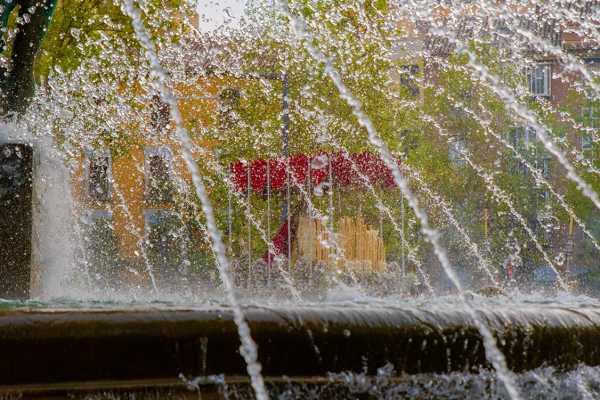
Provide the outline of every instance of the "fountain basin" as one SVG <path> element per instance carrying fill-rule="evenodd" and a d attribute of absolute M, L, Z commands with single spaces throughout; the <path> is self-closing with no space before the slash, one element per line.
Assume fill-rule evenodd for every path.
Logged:
<path fill-rule="evenodd" d="M 246 367 L 239 353 L 239 338 L 230 308 L 211 308 L 193 309 L 14 309 L 0 311 L 0 392 L 54 391 L 71 387 L 106 388 L 171 386 L 182 385 L 181 374 L 187 377 L 224 375 L 227 381 L 246 380 Z M 489 367 L 480 336 L 466 312 L 458 307 L 433 311 L 415 307 L 347 306 L 299 307 L 283 308 L 247 307 L 245 311 L 255 340 L 259 348 L 259 357 L 266 381 L 318 381 L 331 372 L 354 371 L 375 375 L 378 368 L 389 363 L 398 371 L 408 374 L 459 371 L 476 371 Z M 495 335 L 512 371 L 523 371 L 549 365 L 567 369 L 579 364 L 600 365 L 600 307 L 569 307 L 529 304 L 522 307 L 499 307 L 477 310 Z"/>

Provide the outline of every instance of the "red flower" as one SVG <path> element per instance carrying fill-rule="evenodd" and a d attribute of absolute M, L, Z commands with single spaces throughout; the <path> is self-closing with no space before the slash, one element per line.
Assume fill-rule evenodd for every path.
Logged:
<path fill-rule="evenodd" d="M 313 187 L 319 185 L 323 182 L 328 180 L 329 170 L 329 164 L 331 155 L 326 153 L 321 153 L 314 156 L 310 159 L 311 173 L 311 184 Z"/>
<path fill-rule="evenodd" d="M 292 188 L 301 185 L 305 184 L 307 177 L 308 172 L 309 160 L 308 156 L 304 154 L 297 154 L 299 155 L 292 156 L 289 161 L 290 167 L 290 171 L 293 175 L 290 184 Z"/>
<path fill-rule="evenodd" d="M 349 155 L 340 152 L 333 156 L 332 165 L 332 173 L 334 178 L 334 182 L 341 186 L 349 186 L 352 182 L 354 173 L 352 165 L 352 161 L 348 158 Z"/>
<path fill-rule="evenodd" d="M 286 257 L 288 256 L 288 226 L 287 222 L 283 223 L 278 231 L 272 240 L 273 245 L 275 254 L 274 254 L 268 250 L 265 253 L 262 258 L 267 264 L 270 260 L 272 262 L 276 256 L 282 255 Z"/>
<path fill-rule="evenodd" d="M 281 189 L 285 187 L 286 178 L 285 163 L 278 159 L 270 159 L 269 162 L 269 178 L 271 186 L 271 191 L 276 191 Z"/>
<path fill-rule="evenodd" d="M 329 164 L 331 164 L 333 183 L 343 187 L 356 183 L 361 186 L 365 177 L 371 185 L 380 185 L 388 188 L 395 187 L 395 183 L 392 171 L 388 168 L 380 157 L 369 152 L 355 153 L 351 154 L 341 152 L 337 153 L 321 153 L 311 157 L 304 154 L 298 154 L 289 158 L 289 168 L 293 178 L 289 183 L 292 188 L 298 185 L 304 185 L 309 178 L 312 185 L 316 186 L 329 179 Z M 264 192 L 270 181 L 271 191 L 283 190 L 286 186 L 287 175 L 286 170 L 286 159 L 280 158 L 267 160 L 261 159 L 255 160 L 251 163 L 250 172 L 251 188 L 256 192 Z M 246 161 L 239 161 L 232 164 L 231 169 L 233 183 L 238 191 L 246 191 L 248 183 L 248 169 Z M 357 174 L 357 168 L 364 177 Z M 267 177 L 267 165 L 269 165 L 269 173 Z M 400 160 L 395 161 L 400 165 Z M 310 177 L 308 176 L 310 168 Z"/>
<path fill-rule="evenodd" d="M 232 163 L 231 168 L 232 182 L 237 190 L 238 191 L 242 192 L 247 190 L 247 162 L 242 160 Z"/>
<path fill-rule="evenodd" d="M 266 187 L 267 183 L 267 161 L 260 159 L 258 160 L 254 160 L 251 165 L 251 174 L 250 178 L 252 190 L 259 193 L 264 191 Z"/>

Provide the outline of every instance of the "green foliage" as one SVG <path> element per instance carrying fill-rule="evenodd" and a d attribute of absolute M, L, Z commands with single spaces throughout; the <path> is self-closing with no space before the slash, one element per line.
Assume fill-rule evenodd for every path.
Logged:
<path fill-rule="evenodd" d="M 440 198 L 432 197 L 421 191 L 418 182 L 410 182 L 435 226 L 441 229 L 458 263 L 467 264 L 470 258 L 440 206 L 439 198 L 452 205 L 459 222 L 497 266 L 514 251 L 507 243 L 509 238 L 522 244 L 522 255 L 532 265 L 542 262 L 532 242 L 497 191 L 505 194 L 545 248 L 560 247 L 570 216 L 547 194 L 547 190 L 497 138 L 504 138 L 533 168 L 540 169 L 549 158 L 550 182 L 560 193 L 566 193 L 567 201 L 583 219 L 593 225 L 597 220 L 597 210 L 564 175 L 564 171 L 539 142 L 527 145 L 515 134 L 523 124 L 497 95 L 472 74 L 465 55 L 449 53 L 446 66 L 435 61 L 391 56 L 404 32 L 390 20 L 390 3 L 384 0 L 369 0 L 358 2 L 292 0 L 291 11 L 303 17 L 314 37 L 310 44 L 326 54 L 391 151 L 422 178 Z M 192 134 L 215 144 L 216 159 L 224 168 L 237 159 L 273 158 L 282 155 L 283 73 L 289 82 L 290 154 L 345 150 L 352 152 L 375 151 L 362 127 L 327 75 L 324 66 L 312 60 L 303 43 L 292 38 L 286 21 L 259 10 L 248 19 L 274 18 L 261 26 L 257 35 L 245 26 L 225 37 L 216 36 L 222 52 L 214 56 L 201 79 L 225 81 L 220 91 L 215 126 L 202 126 L 199 118 L 190 123 Z M 98 60 L 98 69 L 88 74 L 93 83 L 124 82 L 130 85 L 138 78 L 143 89 L 148 89 L 148 73 L 128 18 L 112 2 L 61 0 L 35 71 L 42 82 L 55 68 L 70 74 L 90 59 Z M 210 166 L 202 165 L 221 230 L 231 237 L 233 254 L 243 254 L 248 246 L 256 259 L 266 250 L 262 235 L 246 218 L 244 201 L 250 200 L 252 213 L 271 237 L 278 227 L 284 196 L 275 192 L 268 202 L 265 195 L 231 195 L 221 177 Z M 573 129 L 553 108 L 524 94 L 516 96 L 522 105 L 532 110 L 563 150 L 571 149 L 585 129 Z M 502 50 L 473 39 L 468 48 L 509 90 L 521 87 L 527 82 L 520 66 L 504 65 Z M 366 188 L 356 187 L 349 191 L 336 189 L 336 216 L 362 213 L 370 225 L 378 228 L 382 214 Z M 184 43 L 186 31 L 162 8 L 163 3 L 153 2 L 143 12 L 158 46 Z M 119 104 L 111 113 L 89 116 L 89 128 L 111 121 L 108 117 L 126 108 L 135 118 L 147 111 L 140 93 L 120 93 L 113 87 L 105 92 L 104 101 Z M 578 113 L 583 103 L 599 104 L 574 91 L 559 111 L 578 116 L 576 122 L 589 127 L 592 121 Z M 127 129 L 96 138 L 116 151 L 138 144 Z M 136 73 L 129 77 L 121 76 L 112 59 L 104 59 L 108 42 L 120 45 L 121 61 Z M 400 240 L 392 225 L 384 222 L 382 228 L 391 261 L 398 258 Z M 409 247 L 427 251 L 413 214 L 407 209 Z M 375 188 L 397 221 L 400 216 L 398 191 Z M 595 189 L 600 191 L 600 178 L 589 167 L 599 167 L 597 157 L 587 164 L 576 162 L 578 170 Z M 458 140 L 464 141 L 466 155 L 487 173 L 478 173 L 467 163 L 451 155 L 451 146 Z M 329 199 L 312 197 L 316 207 L 326 214 Z M 306 206 L 298 191 L 292 193 L 293 207 Z M 191 257 L 202 263 L 211 258 L 204 249 Z M 143 129 L 142 117 L 126 128 Z M 588 244 L 581 258 L 592 264 Z M 176 8 L 179 2 L 170 2 L 164 9 Z M 483 209 L 489 209 L 489 219 L 484 222 Z M 231 215 L 225 205 L 232 201 Z M 599 153 L 595 143 L 590 153 Z M 497 193 L 488 183 L 493 180 Z"/>

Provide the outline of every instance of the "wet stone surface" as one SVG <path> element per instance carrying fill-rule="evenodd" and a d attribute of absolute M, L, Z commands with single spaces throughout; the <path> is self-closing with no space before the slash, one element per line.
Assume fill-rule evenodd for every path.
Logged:
<path fill-rule="evenodd" d="M 0 146 L 0 238 L 0 258 L 4 261 L 0 265 L 0 297 L 5 299 L 16 298 L 27 298 L 29 294 L 31 251 L 32 213 L 32 147 L 22 144 L 5 144 Z"/>

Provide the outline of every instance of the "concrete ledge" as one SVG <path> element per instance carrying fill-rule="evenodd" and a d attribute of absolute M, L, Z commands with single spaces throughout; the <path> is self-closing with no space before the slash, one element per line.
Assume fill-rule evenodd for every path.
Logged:
<path fill-rule="evenodd" d="M 20 389 L 36 391 L 75 387 L 82 385 L 120 388 L 128 384 L 177 386 L 180 374 L 191 377 L 223 374 L 231 379 L 243 379 L 246 375 L 245 365 L 239 354 L 239 340 L 230 309 L 223 308 L 188 310 L 12 310 L 0 312 L 0 393 Z M 259 357 L 267 380 L 317 380 L 331 372 L 353 371 L 374 374 L 379 367 L 391 362 L 398 372 L 419 373 L 488 369 L 480 336 L 464 311 L 458 309 L 434 311 L 414 308 L 368 308 L 338 307 L 273 309 L 252 307 L 246 309 L 253 336 L 259 347 Z M 548 365 L 569 369 L 577 364 L 600 365 L 600 308 L 572 309 L 548 306 L 525 306 L 518 309 L 502 307 L 478 312 L 495 333 L 511 370 L 522 371 Z"/>

